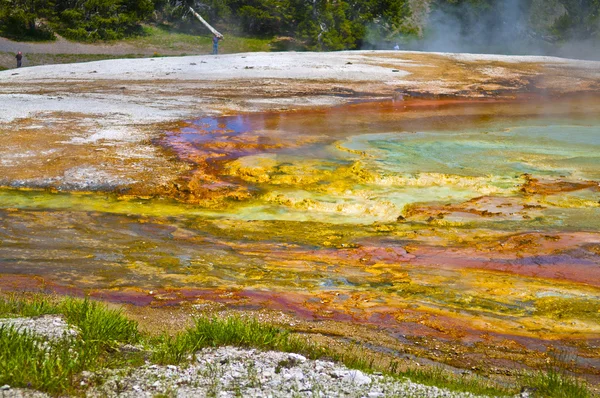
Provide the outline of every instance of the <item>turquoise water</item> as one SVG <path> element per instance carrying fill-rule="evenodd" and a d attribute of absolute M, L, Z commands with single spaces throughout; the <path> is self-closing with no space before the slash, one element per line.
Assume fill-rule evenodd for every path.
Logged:
<path fill-rule="evenodd" d="M 522 205 L 531 202 L 548 209 L 559 208 L 569 209 L 569 219 L 578 212 L 588 216 L 597 214 L 599 194 L 594 181 L 600 178 L 600 128 L 596 125 L 577 125 L 567 121 L 563 124 L 513 126 L 509 124 L 491 126 L 485 129 L 458 131 L 392 132 L 355 135 L 331 145 L 327 151 L 332 157 L 312 160 L 324 164 L 332 161 L 359 162 L 361 170 L 369 175 L 363 179 L 350 175 L 340 182 L 334 174 L 325 176 L 316 184 L 302 186 L 268 183 L 259 185 L 270 192 L 269 199 L 277 194 L 278 201 L 291 202 L 286 206 L 269 206 L 256 209 L 255 216 L 269 219 L 322 220 L 333 222 L 368 223 L 378 221 L 393 221 L 409 204 L 458 204 L 483 196 L 511 198 Z M 545 184 L 586 184 L 591 186 L 571 192 L 567 190 L 555 192 L 555 197 L 548 198 L 544 195 L 523 196 L 522 189 L 528 178 L 538 179 Z M 306 168 L 297 157 L 270 155 L 269 161 L 278 165 L 292 165 L 296 171 Z M 311 202 L 298 211 L 298 203 Z M 553 218 L 552 224 L 560 225 L 563 221 Z M 317 170 L 313 163 L 311 171 Z"/>
<path fill-rule="evenodd" d="M 193 215 L 209 218 L 227 218 L 245 220 L 317 221 L 331 223 L 366 224 L 377 222 L 392 222 L 406 213 L 407 206 L 462 206 L 465 211 L 455 212 L 450 219 L 454 222 L 474 222 L 474 210 L 500 213 L 499 209 L 464 205 L 470 200 L 481 197 L 508 198 L 514 206 L 534 205 L 544 209 L 532 211 L 517 209 L 497 219 L 503 222 L 544 217 L 546 223 L 560 227 L 585 219 L 584 225 L 597 226 L 597 222 L 586 221 L 588 217 L 596 217 L 600 198 L 596 181 L 600 179 L 600 121 L 590 118 L 541 120 L 537 118 L 495 121 L 445 130 L 403 131 L 401 122 L 394 131 L 387 115 L 385 121 L 378 125 L 374 113 L 371 134 L 354 134 L 345 123 L 343 133 L 336 127 L 334 139 L 326 135 L 294 150 L 284 147 L 280 149 L 241 151 L 224 166 L 221 177 L 230 179 L 236 164 L 244 166 L 244 170 L 235 175 L 236 181 L 251 193 L 247 199 L 229 201 L 217 208 L 210 208 L 163 199 L 122 198 L 112 194 L 77 194 L 34 191 L 0 190 L 0 207 L 27 209 L 67 209 L 75 211 L 94 211 L 155 216 Z M 209 126 L 210 134 L 232 134 L 252 142 L 254 134 L 265 135 L 261 126 L 255 133 L 251 124 L 241 129 L 238 118 L 232 118 L 233 128 L 222 120 L 212 123 L 205 117 L 200 124 Z M 524 195 L 522 189 L 528 178 L 539 179 L 544 184 L 587 184 L 585 188 L 564 190 L 555 187 L 542 195 Z M 197 145 L 193 129 L 187 129 L 176 139 Z M 325 128 L 313 120 L 308 135 Z M 489 223 L 495 219 L 489 217 L 475 222 Z M 290 138 L 284 129 L 277 134 Z"/>
<path fill-rule="evenodd" d="M 549 126 L 507 127 L 499 131 L 448 132 L 393 133 L 352 137 L 343 145 L 349 149 L 367 152 L 368 163 L 384 172 L 399 174 L 438 173 L 477 177 L 482 176 L 512 176 L 518 174 L 527 173 L 545 176 L 560 176 L 565 175 L 578 178 L 593 179 L 600 177 L 600 126 L 550 125 Z"/>

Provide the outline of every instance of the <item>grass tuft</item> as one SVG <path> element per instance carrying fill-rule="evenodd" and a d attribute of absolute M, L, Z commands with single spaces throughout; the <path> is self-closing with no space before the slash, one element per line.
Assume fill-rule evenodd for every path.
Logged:
<path fill-rule="evenodd" d="M 523 377 L 523 381 L 527 386 L 536 391 L 536 396 L 551 398 L 588 398 L 592 396 L 586 382 L 566 374 L 566 370 L 549 367 L 546 371 L 542 371 L 534 373 L 527 374 Z"/>
<path fill-rule="evenodd" d="M 465 392 L 478 395 L 501 396 L 509 395 L 515 392 L 490 380 L 475 374 L 458 374 L 440 366 L 403 366 L 399 361 L 392 359 L 385 360 L 384 357 L 365 349 L 356 343 L 342 353 L 334 352 L 328 352 L 324 354 L 337 362 L 341 362 L 348 368 L 361 370 L 367 372 L 378 371 L 395 378 L 407 378 L 414 382 L 430 386 L 442 386 L 446 389 L 457 392 Z"/>
<path fill-rule="evenodd" d="M 118 310 L 108 309 L 104 304 L 86 299 L 77 299 L 69 298 L 60 300 L 39 296 L 22 297 L 10 296 L 0 298 L 0 317 L 14 316 L 37 316 L 49 314 L 62 314 L 70 324 L 79 328 L 79 336 L 52 341 L 33 335 L 29 332 L 6 326 L 0 326 L 0 384 L 6 384 L 16 387 L 27 387 L 55 394 L 62 394 L 75 391 L 76 387 L 74 382 L 80 371 L 100 369 L 104 367 L 125 365 L 137 359 L 125 357 L 114 349 L 114 345 L 139 342 L 140 335 L 137 329 L 137 323 L 128 319 Z"/>
<path fill-rule="evenodd" d="M 60 311 L 55 302 L 45 296 L 39 295 L 34 295 L 25 299 L 17 295 L 11 295 L 4 297 L 0 297 L 0 317 L 13 317 L 17 316 L 28 317 L 32 317 L 50 314 L 58 314 Z"/>
<path fill-rule="evenodd" d="M 66 298 L 61 300 L 53 299 L 47 296 L 35 295 L 26 298 L 16 295 L 0 297 L 0 317 L 32 317 L 50 314 L 60 314 L 64 315 L 68 323 L 78 327 L 82 340 L 103 342 L 114 341 L 125 343 L 134 343 L 138 341 L 140 336 L 137 327 L 137 323 L 125 317 L 120 310 L 108 309 L 105 304 L 87 299 Z"/>
<path fill-rule="evenodd" d="M 271 325 L 259 323 L 255 318 L 245 319 L 238 317 L 228 317 L 224 319 L 212 318 L 197 318 L 194 328 L 190 330 L 190 335 L 191 339 L 204 346 L 217 346 L 232 345 L 244 347 L 271 348 L 280 346 L 289 339 L 289 332 Z"/>
<path fill-rule="evenodd" d="M 510 391 L 476 375 L 459 375 L 441 368 L 410 368 L 401 370 L 397 363 L 392 362 L 387 365 L 378 365 L 372 355 L 368 355 L 366 351 L 359 346 L 355 346 L 341 353 L 319 346 L 295 336 L 288 331 L 272 325 L 261 323 L 257 319 L 232 316 L 225 318 L 197 318 L 193 327 L 184 332 L 174 336 L 162 335 L 155 344 L 156 348 L 153 354 L 152 361 L 162 364 L 176 364 L 190 360 L 193 353 L 206 347 L 230 346 L 248 347 L 266 350 L 270 349 L 303 354 L 313 359 L 326 358 L 343 363 L 349 368 L 362 370 L 367 372 L 380 371 L 395 378 L 408 378 L 415 382 L 433 386 L 442 386 L 451 390 L 486 395 L 508 395 Z"/>
<path fill-rule="evenodd" d="M 116 310 L 108 309 L 104 304 L 86 299 L 83 300 L 68 298 L 60 303 L 59 308 L 60 312 L 64 314 L 68 323 L 72 324 L 78 327 L 80 331 L 82 339 L 88 342 L 97 342 L 104 343 L 116 341 L 122 343 L 136 343 L 140 337 L 137 327 L 137 323 L 126 318 L 120 310 Z"/>
<path fill-rule="evenodd" d="M 19 387 L 28 387 L 52 393 L 59 393 L 69 389 L 75 374 L 82 369 L 83 364 L 91 362 L 89 358 L 84 358 L 85 355 L 93 355 L 93 352 L 80 349 L 80 342 L 63 340 L 50 344 L 43 339 L 22 331 L 18 331 L 11 327 L 1 326 L 0 331 L 0 384 L 6 384 Z"/>
<path fill-rule="evenodd" d="M 449 390 L 461 392 L 468 392 L 479 395 L 487 395 L 492 396 L 507 395 L 513 392 L 479 376 L 470 374 L 458 374 L 440 367 L 434 367 L 422 368 L 411 367 L 401 373 L 404 376 L 410 379 L 411 381 L 430 386 L 443 386 Z"/>
<path fill-rule="evenodd" d="M 318 350 L 314 345 L 291 335 L 289 331 L 267 324 L 261 323 L 253 318 L 243 318 L 236 315 L 222 319 L 216 318 L 197 318 L 193 327 L 182 333 L 172 337 L 165 335 L 161 336 L 158 343 L 158 349 L 154 352 L 153 359 L 160 363 L 176 363 L 184 360 L 196 351 L 206 347 L 233 346 L 278 350 L 286 352 L 299 352 L 311 355 Z"/>

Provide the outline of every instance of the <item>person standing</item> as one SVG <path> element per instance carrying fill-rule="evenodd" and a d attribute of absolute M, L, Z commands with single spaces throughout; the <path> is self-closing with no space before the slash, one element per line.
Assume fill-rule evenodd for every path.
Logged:
<path fill-rule="evenodd" d="M 20 68 L 22 65 L 22 58 L 23 56 L 21 51 L 19 51 L 16 55 L 15 57 L 17 62 L 17 68 Z"/>
<path fill-rule="evenodd" d="M 213 53 L 214 55 L 218 54 L 218 46 L 219 40 L 223 39 L 215 34 L 213 36 L 212 42 L 213 40 Z"/>

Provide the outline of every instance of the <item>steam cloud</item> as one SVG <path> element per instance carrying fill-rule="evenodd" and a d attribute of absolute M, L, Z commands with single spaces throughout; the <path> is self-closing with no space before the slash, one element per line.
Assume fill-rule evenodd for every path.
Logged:
<path fill-rule="evenodd" d="M 488 53 L 511 54 L 549 55 L 585 59 L 600 59 L 600 39 L 595 39 L 553 43 L 544 39 L 541 32 L 546 29 L 566 10 L 556 1 L 553 7 L 542 1 L 527 2 L 522 0 L 502 0 L 494 7 L 482 12 L 474 9 L 468 1 L 459 6 L 434 8 L 426 17 L 423 38 L 415 39 L 398 38 L 401 49 L 443 52 Z M 387 44 L 376 47 L 391 49 L 395 43 Z"/>

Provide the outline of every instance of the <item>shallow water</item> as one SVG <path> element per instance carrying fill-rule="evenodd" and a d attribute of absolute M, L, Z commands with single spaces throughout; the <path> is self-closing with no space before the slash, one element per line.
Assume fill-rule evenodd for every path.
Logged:
<path fill-rule="evenodd" d="M 359 104 L 331 109 L 281 114 L 246 115 L 189 121 L 184 128 L 168 132 L 157 143 L 198 167 L 190 180 L 211 194 L 210 201 L 189 204 L 170 198 L 138 199 L 107 193 L 73 193 L 0 189 L 0 260 L 4 288 L 21 287 L 92 295 L 118 301 L 157 305 L 206 298 L 245 307 L 281 309 L 318 320 L 326 318 L 376 324 L 408 334 L 464 341 L 490 336 L 527 338 L 531 347 L 556 339 L 582 339 L 587 345 L 578 347 L 581 355 L 599 359 L 593 353 L 600 335 L 600 124 L 598 100 L 568 99 L 543 103 L 410 101 L 397 103 Z"/>

